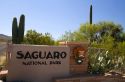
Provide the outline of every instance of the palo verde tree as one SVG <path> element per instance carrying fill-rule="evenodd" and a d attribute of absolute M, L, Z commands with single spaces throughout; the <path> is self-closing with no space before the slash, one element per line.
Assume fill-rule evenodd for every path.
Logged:
<path fill-rule="evenodd" d="M 32 30 L 28 30 L 24 38 L 24 42 L 22 42 L 26 44 L 30 44 L 43 45 L 54 45 L 55 43 L 55 42 L 50 34 L 48 33 L 43 34 L 31 29 Z"/>
<path fill-rule="evenodd" d="M 121 25 L 113 23 L 114 22 L 107 22 L 103 21 L 105 22 L 100 22 L 96 24 L 92 25 L 91 29 L 90 26 L 90 24 L 89 23 L 81 24 L 79 29 L 73 32 L 69 31 L 70 32 L 64 32 L 66 33 L 62 35 L 60 39 L 60 40 L 69 41 L 73 41 L 77 42 L 81 41 L 85 41 L 90 39 L 92 44 L 92 42 L 102 43 L 100 42 L 103 40 L 103 36 L 112 36 L 110 37 L 114 38 L 115 41 L 125 41 L 125 33 L 123 31 L 123 27 Z"/>

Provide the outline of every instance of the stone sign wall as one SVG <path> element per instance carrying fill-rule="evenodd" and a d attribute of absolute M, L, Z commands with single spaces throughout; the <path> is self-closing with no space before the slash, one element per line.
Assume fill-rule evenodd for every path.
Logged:
<path fill-rule="evenodd" d="M 65 76 L 65 77 L 69 75 L 69 54 L 70 52 L 69 47 L 59 46 L 61 47 L 53 46 L 46 46 L 28 45 L 24 45 L 14 44 L 10 46 L 10 53 L 11 53 L 10 57 L 11 57 L 9 61 L 8 68 L 8 74 L 7 81 L 10 82 L 17 81 L 34 82 L 51 82 L 53 77 L 61 77 Z"/>

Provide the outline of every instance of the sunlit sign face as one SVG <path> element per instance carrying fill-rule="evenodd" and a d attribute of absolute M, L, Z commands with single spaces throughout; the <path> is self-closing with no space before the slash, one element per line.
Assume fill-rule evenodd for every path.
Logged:
<path fill-rule="evenodd" d="M 68 76 L 69 74 L 69 54 L 70 50 L 69 47 L 65 47 L 51 46 L 45 46 L 27 45 L 13 45 L 12 48 L 11 54 L 11 58 L 9 62 L 8 68 L 9 72 L 7 80 L 9 81 L 7 82 L 19 81 L 19 80 L 27 82 L 32 82 L 30 81 L 37 82 L 51 82 L 51 79 L 54 77 L 59 77 Z"/>
<path fill-rule="evenodd" d="M 39 51 L 35 51 L 31 52 L 27 51 L 26 53 L 22 51 L 17 51 L 17 55 L 16 58 L 19 59 L 58 59 L 62 58 L 62 59 L 66 58 L 67 54 L 65 51 L 60 52 L 56 51 L 51 52 L 50 50 L 49 52 L 43 51 L 45 52 Z"/>
<path fill-rule="evenodd" d="M 47 51 L 49 52 L 45 51 L 31 51 L 33 52 L 29 51 L 25 51 L 27 52 L 21 51 L 17 51 L 17 53 L 16 58 L 20 60 L 25 60 L 21 62 L 23 63 L 21 64 L 26 65 L 42 65 L 57 64 L 61 64 L 60 58 L 61 59 L 66 59 L 67 55 L 67 52 L 63 51 L 59 52 L 60 51 Z M 30 59 L 30 61 L 25 61 L 28 59 Z M 47 60 L 52 60 L 48 62 L 47 61 Z M 57 61 L 54 61 L 55 60 Z"/>

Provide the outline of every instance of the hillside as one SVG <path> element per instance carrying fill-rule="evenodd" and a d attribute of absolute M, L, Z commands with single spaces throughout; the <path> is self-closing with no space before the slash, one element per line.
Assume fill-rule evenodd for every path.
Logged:
<path fill-rule="evenodd" d="M 11 40 L 11 36 L 3 35 L 5 34 L 0 34 L 0 41 L 10 41 Z"/>

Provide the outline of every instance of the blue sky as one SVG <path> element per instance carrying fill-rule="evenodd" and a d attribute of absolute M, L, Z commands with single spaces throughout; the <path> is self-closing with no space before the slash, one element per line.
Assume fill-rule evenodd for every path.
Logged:
<path fill-rule="evenodd" d="M 10 35 L 11 37 L 12 21 L 13 17 L 17 17 L 19 21 L 19 18 L 22 13 L 23 14 L 27 17 L 26 18 L 25 32 L 30 29 L 33 29 L 39 32 L 44 33 L 48 32 L 52 35 L 54 39 L 58 39 L 65 31 L 73 31 L 79 28 L 80 24 L 85 23 L 89 21 L 89 12 L 90 0 L 0 0 L 0 34 Z M 94 0 L 92 1 L 93 5 L 93 19 L 94 23 L 96 23 L 100 21 L 112 21 L 116 23 L 121 24 L 125 29 L 125 0 Z"/>

